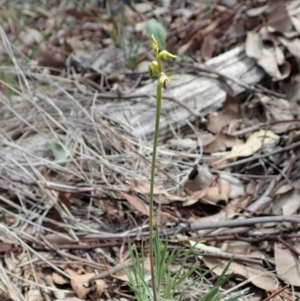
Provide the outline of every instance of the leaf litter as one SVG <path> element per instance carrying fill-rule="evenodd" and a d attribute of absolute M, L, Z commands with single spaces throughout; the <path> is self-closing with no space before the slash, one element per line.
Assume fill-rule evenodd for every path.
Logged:
<path fill-rule="evenodd" d="M 158 32 L 161 45 L 181 56 L 178 61 L 179 68 L 168 71 L 172 73 L 191 72 L 180 65 L 180 61 L 203 64 L 212 58 L 240 45 L 245 45 L 245 54 L 265 71 L 265 79 L 254 87 L 258 90 L 236 95 L 230 93 L 231 80 L 212 76 L 226 91 L 226 98 L 218 107 L 192 115 L 187 122 L 160 133 L 155 194 L 157 222 L 162 224 L 164 236 L 170 228 L 176 235 L 175 245 L 180 246 L 188 237 L 207 246 L 206 255 L 202 257 L 201 268 L 218 266 L 200 287 L 191 287 L 189 293 L 201 298 L 211 287 L 215 275 L 219 275 L 231 257 L 236 257 L 230 268 L 233 273 L 229 287 L 222 288 L 222 293 L 235 291 L 237 295 L 246 287 L 247 300 L 263 299 L 276 292 L 283 298 L 297 299 L 299 283 L 299 223 L 292 222 L 299 214 L 299 149 L 299 75 L 300 1 L 210 1 L 179 4 L 175 1 L 157 1 L 134 4 L 100 1 L 98 5 L 85 4 L 75 7 L 73 1 L 41 3 L 25 5 L 4 0 L 1 16 L 0 79 L 1 132 L 0 213 L 2 224 L 0 230 L 1 273 L 0 288 L 7 300 L 88 300 L 120 298 L 127 291 L 122 263 L 128 259 L 128 249 L 123 239 L 132 238 L 138 246 L 141 238 L 147 244 L 147 227 L 151 142 L 146 136 L 134 137 L 132 126 L 109 115 L 105 109 L 111 103 L 117 108 L 126 108 L 134 92 L 150 83 L 142 64 L 152 58 L 148 55 L 147 32 Z M 214 225 L 214 229 L 191 231 L 197 223 Z M 233 220 L 238 224 L 232 228 L 217 226 Z M 233 247 L 233 241 L 246 244 L 246 248 Z M 238 226 L 245 220 L 253 221 L 252 226 Z M 288 288 L 281 292 L 284 283 L 294 286 L 296 290 Z M 271 217 L 263 223 L 254 220 L 261 217 Z M 282 223 L 271 220 L 282 216 L 286 217 Z M 287 95 L 285 97 L 274 96 L 269 91 Z M 223 251 L 216 254 L 212 248 Z M 253 256 L 259 251 L 260 258 Z"/>

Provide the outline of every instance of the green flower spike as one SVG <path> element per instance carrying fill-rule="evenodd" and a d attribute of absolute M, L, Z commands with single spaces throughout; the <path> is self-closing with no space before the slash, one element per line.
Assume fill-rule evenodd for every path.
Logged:
<path fill-rule="evenodd" d="M 155 267 L 154 246 L 154 234 L 153 230 L 154 222 L 154 181 L 155 177 L 156 157 L 158 141 L 159 125 L 161 109 L 162 99 L 162 88 L 167 90 L 167 85 L 170 79 L 162 70 L 161 60 L 170 60 L 176 58 L 177 56 L 172 54 L 165 50 L 159 52 L 159 46 L 153 34 L 150 41 L 150 45 L 155 55 L 155 61 L 150 62 L 148 65 L 149 76 L 152 77 L 154 73 L 158 75 L 158 79 L 156 87 L 156 119 L 155 126 L 153 147 L 152 158 L 151 170 L 150 189 L 149 212 L 149 242 L 150 256 L 151 276 L 151 280 L 153 296 L 152 301 L 159 301 L 159 296 L 157 288 L 160 287 L 160 283 L 156 283 L 155 268 L 159 268 L 159 266 Z"/>

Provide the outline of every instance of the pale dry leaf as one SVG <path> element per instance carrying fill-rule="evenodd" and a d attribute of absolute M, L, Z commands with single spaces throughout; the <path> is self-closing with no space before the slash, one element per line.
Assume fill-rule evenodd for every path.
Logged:
<path fill-rule="evenodd" d="M 296 214 L 300 207 L 300 189 L 294 189 L 284 193 L 283 193 L 277 196 L 274 200 L 272 204 L 272 211 L 274 214 L 283 215 L 291 215 Z"/>
<path fill-rule="evenodd" d="M 300 20 L 299 16 L 297 17 L 293 16 L 289 17 L 291 18 L 291 21 L 294 27 L 299 34 L 300 32 Z"/>
<path fill-rule="evenodd" d="M 230 189 L 229 198 L 231 199 L 235 199 L 239 197 L 244 195 L 245 191 L 245 188 L 243 184 L 239 179 L 235 177 L 231 174 L 227 172 L 221 172 L 220 175 L 222 185 L 225 184 L 230 184 Z"/>
<path fill-rule="evenodd" d="M 246 55 L 249 57 L 254 59 L 258 61 L 260 58 L 262 54 L 263 48 L 263 42 L 261 37 L 257 32 L 251 31 L 247 33 L 247 35 L 245 43 L 245 47 Z"/>
<path fill-rule="evenodd" d="M 189 177 L 184 186 L 186 188 L 193 192 L 201 190 L 205 188 L 208 183 L 209 183 L 213 176 L 209 169 L 209 167 L 205 165 L 201 166 L 194 166 L 192 170 L 189 175 Z"/>
<path fill-rule="evenodd" d="M 276 191 L 273 196 L 275 197 L 275 196 L 286 193 L 294 188 L 293 187 L 293 186 L 289 184 L 287 184 L 282 186 L 277 190 Z"/>
<path fill-rule="evenodd" d="M 52 278 L 54 283 L 60 285 L 62 285 L 70 283 L 70 280 L 65 278 L 57 273 L 55 272 L 52 273 Z"/>
<path fill-rule="evenodd" d="M 144 215 L 149 216 L 149 206 L 146 204 L 140 199 L 138 197 L 124 192 L 120 192 L 121 195 L 137 210 Z"/>
<path fill-rule="evenodd" d="M 208 189 L 207 189 L 205 194 L 203 197 L 203 199 L 204 201 L 209 203 L 210 204 L 216 204 L 221 201 L 225 201 L 227 203 L 229 197 L 231 186 L 230 184 L 222 184 L 221 186 L 217 186 L 211 187 Z"/>
<path fill-rule="evenodd" d="M 227 249 L 225 250 L 229 253 L 236 254 L 243 254 L 241 255 L 249 254 L 251 251 L 251 243 L 242 241 L 230 241 L 227 245 Z"/>
<path fill-rule="evenodd" d="M 135 9 L 138 13 L 143 14 L 144 14 L 152 10 L 153 6 L 152 3 L 148 2 L 143 2 L 145 3 L 136 3 L 134 6 Z"/>
<path fill-rule="evenodd" d="M 300 38 L 288 39 L 284 37 L 278 37 L 279 40 L 290 52 L 292 54 L 298 58 L 300 58 Z"/>
<path fill-rule="evenodd" d="M 107 285 L 105 281 L 101 279 L 99 279 L 95 281 L 96 286 L 96 290 L 98 294 L 98 297 L 100 297 L 108 286 Z"/>
<path fill-rule="evenodd" d="M 247 16 L 252 17 L 260 16 L 261 14 L 266 13 L 269 11 L 269 5 L 263 5 L 265 6 L 256 7 L 249 9 L 246 11 Z"/>
<path fill-rule="evenodd" d="M 255 132 L 251 135 L 250 135 L 245 144 L 239 145 L 234 146 L 230 152 L 222 158 L 213 163 L 218 164 L 228 159 L 231 159 L 239 157 L 247 157 L 253 154 L 263 147 L 267 146 L 270 144 L 276 143 L 280 138 L 279 136 L 275 134 L 271 131 L 260 130 L 260 131 Z"/>
<path fill-rule="evenodd" d="M 85 299 L 88 293 L 92 290 L 93 290 L 93 287 L 86 287 L 90 279 L 94 278 L 95 277 L 95 273 L 78 274 L 77 272 L 69 268 L 67 268 L 66 271 L 71 277 L 71 285 L 78 298 Z"/>
<path fill-rule="evenodd" d="M 267 49 L 263 48 L 261 54 L 260 58 L 258 59 L 257 64 L 264 69 L 266 73 L 270 75 L 273 79 L 274 80 L 282 80 L 286 78 L 290 75 L 291 68 L 289 63 L 285 61 L 282 65 L 282 73 L 278 68 L 276 55 L 274 51 L 271 51 Z"/>
<path fill-rule="evenodd" d="M 202 190 L 196 191 L 192 193 L 192 195 L 187 196 L 187 199 L 184 203 L 183 201 L 183 206 L 190 206 L 196 203 L 201 199 L 203 198 L 206 193 L 206 189 L 204 189 Z"/>
<path fill-rule="evenodd" d="M 168 140 L 168 144 L 172 147 L 174 147 L 182 149 L 196 149 L 196 148 L 198 145 L 197 141 L 193 139 L 189 138 L 182 139 L 178 138 L 179 139 L 172 139 Z"/>
<path fill-rule="evenodd" d="M 275 244 L 274 249 L 274 254 L 276 266 L 276 272 L 285 283 L 295 286 L 300 287 L 300 264 L 299 260 L 290 250 L 286 249 L 282 249 L 279 244 Z"/>
<path fill-rule="evenodd" d="M 259 270 L 233 262 L 232 262 L 227 272 L 227 274 L 233 273 L 236 276 L 242 277 L 243 279 L 248 280 L 253 283 L 256 287 L 258 287 L 267 291 L 273 291 L 277 289 L 276 281 L 270 272 L 263 270 Z M 224 269 L 228 263 L 228 261 L 220 260 L 214 258 L 203 256 L 203 260 L 206 265 L 210 268 L 215 268 L 212 272 L 218 275 L 218 276 L 222 274 Z"/>
<path fill-rule="evenodd" d="M 20 39 L 22 43 L 28 46 L 32 46 L 38 43 L 42 40 L 43 36 L 39 31 L 33 28 L 26 28 L 22 30 L 19 35 L 19 39 Z"/>
<path fill-rule="evenodd" d="M 216 254 L 220 254 L 224 252 L 220 249 L 220 248 L 212 246 L 207 245 L 203 243 L 197 242 L 192 240 L 188 240 L 188 243 L 189 245 L 197 250 L 204 252 L 205 252 Z M 198 256 L 199 259 L 202 259 L 202 255 Z"/>
<path fill-rule="evenodd" d="M 285 57 L 283 51 L 278 45 L 274 43 L 275 54 L 276 60 L 278 65 L 283 65 L 285 62 Z"/>

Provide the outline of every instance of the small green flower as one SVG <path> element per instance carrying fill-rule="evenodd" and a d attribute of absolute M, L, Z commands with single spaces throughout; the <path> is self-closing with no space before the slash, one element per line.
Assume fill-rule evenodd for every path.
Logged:
<path fill-rule="evenodd" d="M 148 66 L 148 70 L 150 78 L 152 78 L 153 74 L 157 74 L 159 69 L 157 61 L 153 61 L 149 63 Z"/>
<path fill-rule="evenodd" d="M 167 84 L 169 81 L 169 77 L 163 72 L 161 72 L 159 78 L 159 85 L 166 90 L 167 90 Z"/>
<path fill-rule="evenodd" d="M 175 58 L 179 56 L 175 55 L 174 55 L 165 50 L 164 50 L 159 53 L 159 57 L 165 60 L 175 59 Z"/>
<path fill-rule="evenodd" d="M 151 40 L 150 44 L 152 49 L 153 50 L 155 55 L 157 55 L 159 50 L 159 47 L 157 42 L 153 34 L 151 36 Z"/>

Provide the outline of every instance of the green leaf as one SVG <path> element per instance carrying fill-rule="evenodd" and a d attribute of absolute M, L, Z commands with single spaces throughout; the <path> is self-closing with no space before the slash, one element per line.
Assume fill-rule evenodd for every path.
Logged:
<path fill-rule="evenodd" d="M 46 147 L 51 151 L 53 156 L 54 156 L 55 160 L 58 164 L 61 164 L 66 163 L 66 162 L 70 155 L 70 151 L 64 148 L 62 145 L 52 141 L 52 142 L 47 143 Z"/>
<path fill-rule="evenodd" d="M 167 31 L 161 23 L 155 20 L 149 20 L 147 23 L 147 32 L 149 35 L 149 36 L 153 35 L 158 43 L 160 50 L 165 50 L 166 46 Z"/>

